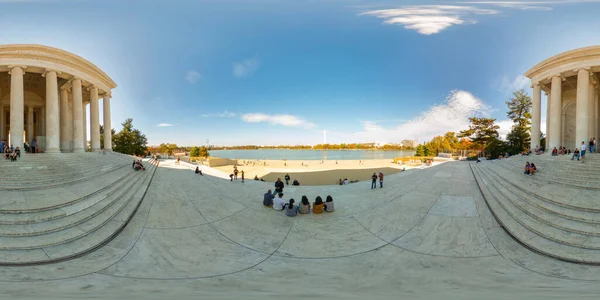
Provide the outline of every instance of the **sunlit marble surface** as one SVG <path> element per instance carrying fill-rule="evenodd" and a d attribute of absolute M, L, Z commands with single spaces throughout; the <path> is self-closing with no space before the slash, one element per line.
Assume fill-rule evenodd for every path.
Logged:
<path fill-rule="evenodd" d="M 414 170 L 386 177 L 386 187 L 371 192 L 368 184 L 286 188 L 286 199 L 308 195 L 312 202 L 317 195 L 333 195 L 336 202 L 336 212 L 287 217 L 282 213 L 262 206 L 262 195 L 272 184 L 262 182 L 234 183 L 215 177 L 194 175 L 192 170 L 165 160 L 158 170 L 141 207 L 122 233 L 109 243 L 91 254 L 65 262 L 41 266 L 0 268 L 0 290 L 8 297 L 115 297 L 141 298 L 190 297 L 229 297 L 234 298 L 305 297 L 356 299 L 374 298 L 447 299 L 527 299 L 597 295 L 600 291 L 600 267 L 575 265 L 548 258 L 529 251 L 510 238 L 492 217 L 475 184 L 467 163 L 453 162 L 422 170 Z M 57 254 L 32 251 L 31 257 Z M 119 224 L 116 219 L 106 226 Z"/>

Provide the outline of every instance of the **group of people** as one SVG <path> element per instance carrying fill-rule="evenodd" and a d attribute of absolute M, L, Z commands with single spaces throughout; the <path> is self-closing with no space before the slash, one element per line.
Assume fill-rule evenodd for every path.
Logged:
<path fill-rule="evenodd" d="M 238 179 L 238 173 L 240 173 L 237 168 L 237 165 L 235 165 L 233 171 L 233 173 L 229 175 L 230 181 L 234 182 L 233 181 Z M 243 169 L 241 172 L 241 182 L 244 183 L 244 177 L 245 175 Z"/>
<path fill-rule="evenodd" d="M 289 182 L 291 178 L 289 174 L 287 174 L 284 176 L 285 182 L 286 180 L 286 185 L 289 185 Z M 294 179 L 292 183 L 293 186 L 299 186 L 300 184 L 298 180 L 296 179 Z M 279 181 L 279 178 L 278 179 Z"/>
<path fill-rule="evenodd" d="M 527 175 L 533 175 L 537 172 L 537 168 L 534 163 L 531 163 L 527 162 L 525 167 L 524 170 L 524 174 Z"/>
<path fill-rule="evenodd" d="M 284 194 L 281 192 L 276 192 L 277 196 L 269 189 L 264 195 L 263 202 L 263 206 L 270 207 L 278 211 L 284 211 L 287 216 L 293 217 L 299 214 L 307 214 L 311 212 L 315 214 L 319 214 L 325 212 L 334 212 L 334 204 L 332 196 L 328 195 L 324 203 L 320 196 L 317 196 L 311 207 L 311 205 L 306 195 L 303 195 L 299 204 L 295 205 L 295 200 L 292 198 L 287 201 L 283 198 Z"/>
<path fill-rule="evenodd" d="M 380 186 L 380 188 L 383 188 L 383 184 L 384 174 L 381 172 L 380 171 L 378 176 L 377 173 L 373 173 L 373 174 L 371 177 L 372 180 L 371 189 L 375 189 L 377 188 L 377 184 L 376 183 L 378 178 L 379 178 Z"/>
<path fill-rule="evenodd" d="M 134 162 L 132 164 L 132 168 L 136 171 L 145 171 L 145 168 L 142 163 L 142 160 L 134 160 Z"/>

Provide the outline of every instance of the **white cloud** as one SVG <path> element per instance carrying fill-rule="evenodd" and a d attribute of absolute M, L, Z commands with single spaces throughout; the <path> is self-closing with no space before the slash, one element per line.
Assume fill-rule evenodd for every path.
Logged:
<path fill-rule="evenodd" d="M 521 89 L 525 89 L 529 88 L 531 83 L 530 79 L 523 75 L 519 75 L 511 80 L 508 76 L 504 76 L 494 84 L 498 91 L 505 93 L 511 93 Z"/>
<path fill-rule="evenodd" d="M 202 77 L 200 73 L 196 71 L 191 70 L 187 72 L 185 78 L 189 83 L 193 84 L 199 81 Z"/>
<path fill-rule="evenodd" d="M 218 117 L 222 118 L 227 117 L 233 117 L 237 116 L 237 114 L 232 112 L 230 112 L 226 110 L 227 111 L 225 111 L 221 113 L 214 113 L 202 114 L 201 117 L 206 117 L 204 118 L 213 117 Z"/>
<path fill-rule="evenodd" d="M 437 5 L 424 5 L 420 6 L 406 6 L 401 8 L 366 11 L 360 15 L 371 15 L 385 20 L 384 24 L 395 24 L 404 25 L 404 28 L 416 31 L 425 35 L 429 35 L 438 33 L 451 26 L 465 24 L 474 24 L 478 21 L 466 19 L 466 17 L 473 14 L 480 15 L 488 15 L 500 13 L 499 11 L 491 9 L 484 9 L 471 6 Z"/>
<path fill-rule="evenodd" d="M 470 124 L 468 118 L 474 116 L 489 116 L 491 109 L 480 100 L 469 92 L 460 90 L 451 91 L 444 104 L 434 105 L 417 117 L 396 127 L 390 128 L 385 128 L 375 122 L 365 121 L 361 122 L 363 130 L 354 134 L 362 141 L 399 142 L 405 139 L 414 139 L 420 141 L 426 141 L 430 140 L 437 135 L 442 135 L 449 131 L 459 132 L 468 128 Z"/>
<path fill-rule="evenodd" d="M 504 140 L 506 139 L 506 135 L 512 130 L 512 125 L 513 127 L 514 123 L 513 121 L 509 119 L 504 119 L 506 120 L 497 120 L 496 123 L 500 128 L 498 130 L 499 137 Z"/>
<path fill-rule="evenodd" d="M 165 123 L 161 123 L 156 125 L 158 127 L 170 127 L 174 126 L 173 124 Z"/>
<path fill-rule="evenodd" d="M 250 76 L 253 73 L 258 69 L 259 65 L 259 64 L 258 60 L 254 59 L 246 59 L 246 60 L 239 62 L 234 63 L 232 69 L 233 67 L 233 73 L 235 77 L 241 78 Z"/>
<path fill-rule="evenodd" d="M 552 5 L 569 4 L 596 3 L 600 3 L 600 0 L 557 0 L 555 1 L 475 1 L 463 2 L 467 4 L 491 5 L 505 8 L 525 10 L 553 10 Z"/>
<path fill-rule="evenodd" d="M 280 125 L 293 127 L 297 127 L 312 128 L 316 125 L 301 118 L 291 115 L 271 115 L 259 113 L 249 113 L 241 116 L 241 118 L 244 122 L 251 123 L 258 123 L 265 122 L 274 125 Z"/>

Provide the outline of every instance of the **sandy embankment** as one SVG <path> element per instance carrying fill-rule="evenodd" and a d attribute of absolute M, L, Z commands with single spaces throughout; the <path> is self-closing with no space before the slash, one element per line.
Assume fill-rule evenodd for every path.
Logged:
<path fill-rule="evenodd" d="M 289 174 L 291 178 L 290 185 L 295 178 L 299 181 L 301 185 L 327 185 L 336 184 L 338 180 L 347 178 L 349 181 L 360 180 L 369 180 L 374 172 L 382 172 L 386 175 L 393 174 L 401 171 L 405 168 L 408 169 L 420 166 L 420 164 L 410 164 L 402 165 L 394 164 L 392 159 L 360 160 L 326 160 L 322 161 L 318 160 L 289 160 L 285 161 L 281 160 L 248 160 L 240 159 L 238 162 L 238 171 L 244 171 L 246 180 L 251 180 L 256 176 L 269 182 L 273 182 L 278 178 L 284 179 L 285 174 Z M 233 173 L 233 165 L 213 168 L 228 173 Z"/>

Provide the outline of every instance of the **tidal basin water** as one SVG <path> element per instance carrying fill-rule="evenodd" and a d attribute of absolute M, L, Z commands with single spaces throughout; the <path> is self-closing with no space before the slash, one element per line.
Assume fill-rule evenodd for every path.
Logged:
<path fill-rule="evenodd" d="M 391 159 L 397 157 L 411 156 L 416 153 L 413 151 L 385 151 L 363 150 L 303 150 L 281 149 L 268 149 L 264 150 L 210 150 L 210 156 L 215 157 L 238 159 L 258 159 L 275 160 L 279 159 L 298 160 L 357 160 L 380 159 Z"/>

